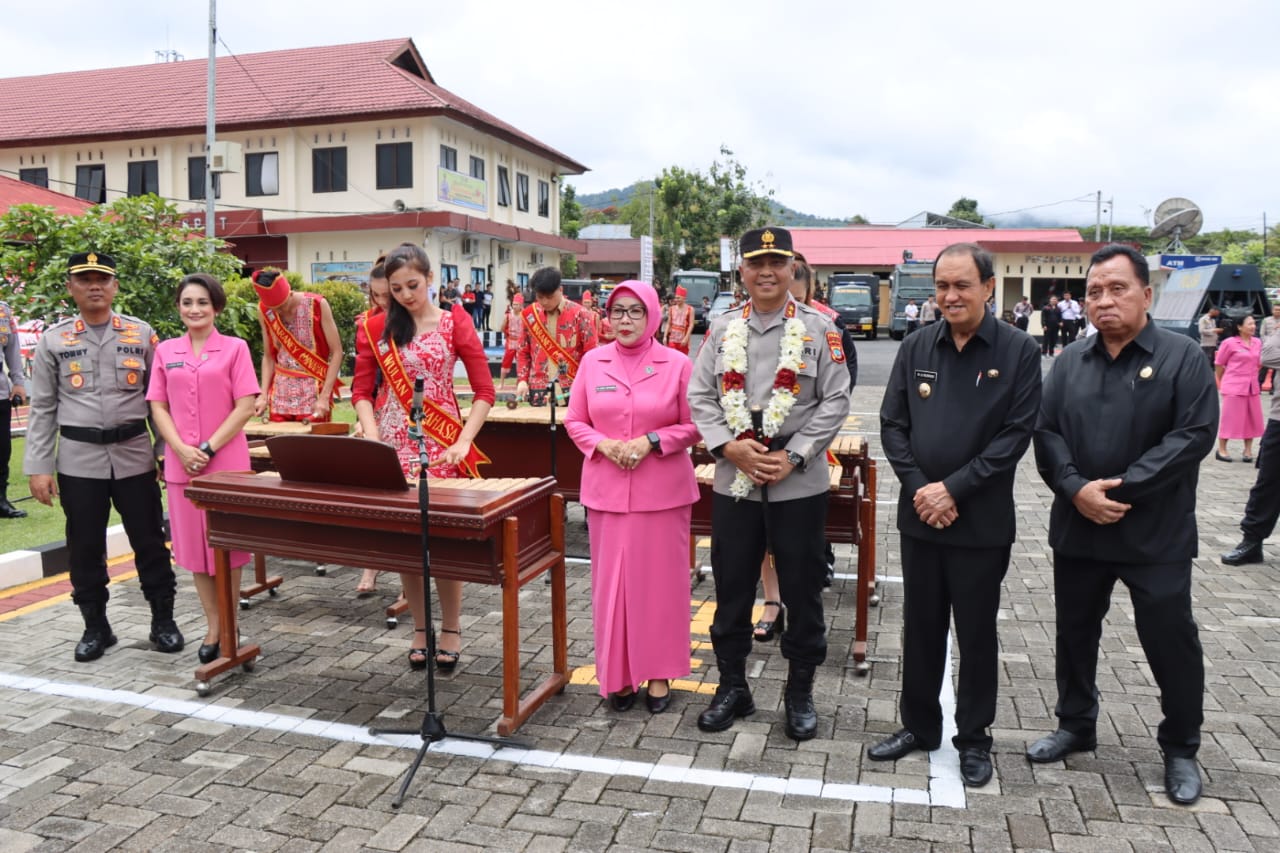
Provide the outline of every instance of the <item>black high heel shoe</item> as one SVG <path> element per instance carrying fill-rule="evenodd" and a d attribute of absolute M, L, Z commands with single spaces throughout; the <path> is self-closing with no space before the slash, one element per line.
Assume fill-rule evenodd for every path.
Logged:
<path fill-rule="evenodd" d="M 437 644 L 435 663 L 437 670 L 444 672 L 449 672 L 454 670 L 460 658 L 460 651 L 448 651 L 440 649 Z M 451 629 L 441 628 L 439 633 L 443 634 L 448 633 L 457 635 L 461 638 L 461 633 L 460 629 Z"/>
<path fill-rule="evenodd" d="M 753 636 L 755 641 L 763 643 L 773 642 L 775 634 L 779 635 L 785 631 L 786 614 L 784 605 L 778 601 L 765 600 L 765 607 L 772 606 L 779 608 L 775 620 L 760 620 L 754 625 Z"/>
<path fill-rule="evenodd" d="M 427 664 L 427 656 L 428 652 L 424 643 L 423 647 L 411 647 L 408 653 L 408 662 L 412 670 L 424 670 Z M 415 629 L 414 635 L 422 634 L 425 639 L 426 633 L 426 629 Z"/>
<path fill-rule="evenodd" d="M 199 647 L 197 655 L 199 663 L 208 664 L 215 660 L 219 657 L 220 649 L 220 643 L 216 641 L 212 643 L 203 644 Z"/>

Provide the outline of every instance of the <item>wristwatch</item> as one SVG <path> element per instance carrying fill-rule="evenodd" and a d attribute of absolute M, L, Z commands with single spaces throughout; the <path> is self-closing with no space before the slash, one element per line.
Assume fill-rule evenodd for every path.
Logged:
<path fill-rule="evenodd" d="M 207 440 L 202 442 L 198 445 L 197 449 L 204 453 L 211 459 L 216 455 L 215 451 Z"/>
<path fill-rule="evenodd" d="M 646 437 L 650 444 L 652 451 L 656 454 L 661 455 L 660 436 L 655 432 L 648 432 Z"/>
<path fill-rule="evenodd" d="M 786 457 L 789 463 L 793 465 L 793 467 L 800 468 L 804 467 L 805 460 L 803 456 L 793 451 L 786 451 Z"/>

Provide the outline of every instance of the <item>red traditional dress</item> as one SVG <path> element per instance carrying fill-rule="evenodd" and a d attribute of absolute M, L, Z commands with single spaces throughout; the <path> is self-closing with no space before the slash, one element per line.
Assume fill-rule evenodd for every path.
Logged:
<path fill-rule="evenodd" d="M 515 360 L 517 351 L 519 347 L 523 328 L 521 315 L 520 311 L 513 308 L 508 311 L 503 330 L 504 334 L 504 354 L 501 366 L 503 370 L 508 370 Z"/>
<path fill-rule="evenodd" d="M 276 364 L 270 390 L 270 416 L 293 419 L 310 416 L 315 406 L 321 383 L 308 374 L 287 350 L 272 336 L 270 353 Z M 291 315 L 280 317 L 282 323 L 303 347 L 319 354 L 320 358 L 327 361 L 329 354 L 327 342 L 321 329 L 321 309 L 319 303 L 324 298 L 316 294 L 300 292 L 297 307 Z"/>
<path fill-rule="evenodd" d="M 517 380 L 527 382 L 532 390 L 544 390 L 548 385 L 548 361 L 554 361 L 559 367 L 559 381 L 563 390 L 569 390 L 582 356 L 598 344 L 598 332 L 591 313 L 578 304 L 562 298 L 558 314 L 551 317 L 536 303 L 525 308 L 522 317 L 524 329 L 517 353 Z"/>
<path fill-rule="evenodd" d="M 694 322 L 694 311 L 692 306 L 686 303 L 682 305 L 670 305 L 667 329 L 667 345 L 687 355 L 689 353 L 692 330 Z"/>
<path fill-rule="evenodd" d="M 455 362 L 462 359 L 476 401 L 494 402 L 495 393 L 486 358 L 477 333 L 461 306 L 443 313 L 435 330 L 419 335 L 397 350 L 405 378 L 410 385 L 419 377 L 424 379 L 424 402 L 462 424 L 460 409 L 454 394 L 453 378 Z M 368 400 L 373 403 L 381 441 L 395 447 L 405 476 L 417 476 L 419 453 L 416 440 L 409 438 L 407 403 L 397 396 L 390 381 L 375 382 L 380 369 L 376 354 L 370 349 L 358 350 L 356 372 L 353 384 L 353 401 Z M 430 464 L 427 475 L 438 478 L 455 478 L 468 476 L 458 465 L 434 465 L 450 445 L 428 427 L 424 432 L 424 442 Z M 391 347 L 390 342 L 383 339 L 385 314 L 369 319 L 367 337 L 372 338 L 376 348 Z"/>

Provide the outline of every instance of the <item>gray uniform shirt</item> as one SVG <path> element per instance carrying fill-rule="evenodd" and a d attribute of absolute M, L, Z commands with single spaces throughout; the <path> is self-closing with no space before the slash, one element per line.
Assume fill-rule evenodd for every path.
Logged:
<path fill-rule="evenodd" d="M 33 359 L 31 401 L 24 467 L 26 475 L 59 473 L 82 478 L 119 479 L 155 471 L 156 463 L 151 438 L 146 432 L 125 441 L 103 445 L 63 438 L 57 433 L 62 425 L 102 428 L 116 427 L 148 418 L 149 408 L 145 395 L 157 337 L 149 325 L 136 318 L 114 313 L 100 337 L 78 315 L 46 329 L 37 345 Z"/>
<path fill-rule="evenodd" d="M 0 400 L 7 400 L 12 396 L 14 387 L 25 388 L 25 382 L 19 344 L 19 334 L 16 320 L 7 304 L 0 301 L 0 355 L 0 389 Z"/>
<path fill-rule="evenodd" d="M 850 380 L 838 330 L 825 315 L 787 297 L 807 329 L 801 366 L 796 375 L 801 390 L 778 435 L 790 437 L 783 449 L 802 455 L 806 462 L 779 483 L 768 486 L 770 502 L 814 496 L 828 491 L 829 483 L 825 452 L 845 421 L 850 410 Z M 720 399 L 723 372 L 723 339 L 730 322 L 743 316 L 741 307 L 716 318 L 711 324 L 696 358 L 688 394 L 692 417 L 709 450 L 716 451 L 736 436 L 727 423 Z M 746 391 L 749 406 L 766 406 L 775 379 L 786 314 L 786 306 L 766 320 L 752 310 L 748 323 Z M 727 459 L 718 458 L 713 491 L 728 496 L 737 468 Z M 746 499 L 760 501 L 761 490 L 754 487 Z"/>

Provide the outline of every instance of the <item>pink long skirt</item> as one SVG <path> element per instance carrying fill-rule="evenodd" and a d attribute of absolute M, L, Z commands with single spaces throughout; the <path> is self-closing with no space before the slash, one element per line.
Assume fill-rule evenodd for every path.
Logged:
<path fill-rule="evenodd" d="M 1260 395 L 1247 396 L 1223 395 L 1221 399 L 1219 438 L 1226 439 L 1252 439 L 1260 437 L 1264 430 Z"/>
<path fill-rule="evenodd" d="M 622 513 L 589 510 L 593 622 L 597 676 L 601 697 L 655 679 L 675 679 L 691 673 L 690 650 L 691 599 L 689 585 L 689 545 L 691 506 L 659 511 Z"/>
<path fill-rule="evenodd" d="M 207 520 L 205 511 L 198 508 L 185 496 L 186 483 L 169 483 L 168 488 L 168 507 L 172 545 L 172 554 L 175 564 L 193 573 L 215 575 L 214 551 L 207 544 Z M 228 554 L 230 568 L 239 568 L 251 561 L 253 555 L 244 551 L 233 551 Z"/>

